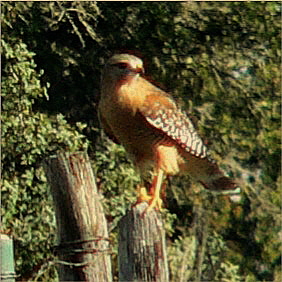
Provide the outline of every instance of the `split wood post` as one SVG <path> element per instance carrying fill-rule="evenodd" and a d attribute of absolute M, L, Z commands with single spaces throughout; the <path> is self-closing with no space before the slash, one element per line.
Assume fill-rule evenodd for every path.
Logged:
<path fill-rule="evenodd" d="M 112 282 L 111 265 L 108 236 L 107 224 L 100 201 L 100 197 L 97 190 L 93 173 L 87 153 L 63 153 L 58 155 L 50 157 L 46 160 L 44 166 L 53 197 L 56 214 L 58 245 L 55 249 L 59 258 L 59 275 L 60 281 L 78 281 L 101 282 Z"/>
<path fill-rule="evenodd" d="M 154 210 L 148 212 L 143 214 L 144 210 L 148 207 L 147 203 L 143 202 L 131 208 L 119 223 L 119 240 L 118 253 L 119 275 L 119 281 L 122 282 L 142 281 L 147 282 L 169 282 L 168 266 L 166 253 L 165 234 L 160 214 Z"/>

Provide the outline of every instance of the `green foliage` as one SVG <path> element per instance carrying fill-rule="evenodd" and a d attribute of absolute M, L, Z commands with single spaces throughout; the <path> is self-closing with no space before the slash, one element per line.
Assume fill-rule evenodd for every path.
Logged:
<path fill-rule="evenodd" d="M 2 144 L 2 188 L 1 192 L 2 207 L 1 214 L 3 231 L 10 232 L 14 238 L 16 263 L 16 272 L 20 274 L 21 278 L 35 278 L 34 273 L 36 269 L 40 269 L 52 256 L 50 249 L 54 243 L 55 220 L 49 192 L 47 188 L 46 181 L 42 167 L 42 162 L 44 158 L 61 150 L 71 151 L 84 150 L 87 146 L 87 140 L 75 128 L 69 125 L 61 114 L 53 116 L 34 110 L 35 101 L 48 98 L 47 88 L 41 86 L 40 79 L 42 73 L 35 70 L 36 65 L 33 60 L 34 53 L 30 52 L 22 41 L 9 39 L 5 35 L 1 42 L 3 63 L 2 76 Z M 50 279 L 56 276 L 55 270 L 52 266 L 42 273 L 41 278 Z M 82 124 L 77 124 L 77 128 L 83 129 Z"/>
<path fill-rule="evenodd" d="M 103 190 L 105 212 L 109 218 L 109 221 L 114 219 L 114 223 L 112 223 L 112 228 L 115 228 L 117 223 L 129 207 L 134 202 L 136 195 L 136 187 L 140 181 L 139 175 L 137 176 L 131 163 L 128 159 L 128 157 L 122 147 L 108 141 L 105 146 L 96 152 L 94 167 L 94 172 L 98 179 L 98 189 Z"/>
<path fill-rule="evenodd" d="M 16 239 L 17 270 L 22 277 L 39 265 L 43 277 L 56 277 L 53 268 L 43 262 L 53 259 L 47 250 L 54 241 L 54 217 L 50 204 L 50 199 L 40 162 L 47 156 L 59 150 L 74 151 L 84 149 L 91 139 L 90 153 L 100 189 L 103 193 L 105 210 L 112 232 L 111 236 L 116 240 L 116 226 L 118 221 L 135 199 L 135 188 L 139 180 L 122 147 L 98 138 L 99 134 L 96 107 L 99 97 L 99 81 L 102 65 L 112 53 L 122 50 L 134 50 L 145 59 L 147 73 L 152 81 L 158 81 L 161 87 L 173 93 L 181 106 L 189 112 L 200 132 L 210 140 L 213 156 L 228 173 L 239 181 L 243 191 L 241 203 L 231 203 L 226 196 L 215 197 L 191 182 L 188 177 L 177 177 L 172 179 L 167 190 L 166 205 L 168 210 L 164 214 L 168 237 L 171 281 L 186 281 L 190 279 L 208 279 L 212 277 L 213 281 L 256 281 L 279 280 L 279 257 L 281 253 L 280 230 L 281 141 L 280 136 L 281 102 L 280 64 L 281 58 L 280 2 L 274 2 L 105 2 L 78 1 L 62 2 L 15 2 L 2 2 L 2 121 L 2 161 L 3 181 L 2 200 L 4 229 L 10 229 Z M 81 132 L 87 136 L 87 140 L 82 137 Z M 209 227 L 204 229 L 206 222 Z"/>
<path fill-rule="evenodd" d="M 239 266 L 232 263 L 225 257 L 225 253 L 227 249 L 227 247 L 223 239 L 220 235 L 215 232 L 211 232 L 208 237 L 206 246 L 207 250 L 206 251 L 207 255 L 205 257 L 203 269 L 203 280 L 207 280 L 227 282 L 228 281 L 233 282 L 242 281 L 242 277 L 239 274 Z M 212 272 L 212 278 L 210 276 Z"/>
<path fill-rule="evenodd" d="M 168 248 L 169 258 L 170 272 L 171 278 L 170 276 L 170 281 L 189 281 L 196 261 L 196 256 L 197 240 L 195 236 L 187 236 L 183 238 L 181 236 L 173 242 Z"/>

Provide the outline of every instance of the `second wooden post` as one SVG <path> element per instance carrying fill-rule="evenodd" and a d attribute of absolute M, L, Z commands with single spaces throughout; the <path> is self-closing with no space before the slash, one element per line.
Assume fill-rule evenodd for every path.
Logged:
<path fill-rule="evenodd" d="M 169 280 L 167 257 L 166 253 L 165 234 L 161 218 L 159 214 L 154 210 L 144 214 L 143 213 L 148 204 L 143 202 L 135 206 L 123 217 L 119 223 L 119 246 L 118 250 L 119 272 L 119 281 L 134 282 L 140 281 L 153 282 L 168 282 Z"/>

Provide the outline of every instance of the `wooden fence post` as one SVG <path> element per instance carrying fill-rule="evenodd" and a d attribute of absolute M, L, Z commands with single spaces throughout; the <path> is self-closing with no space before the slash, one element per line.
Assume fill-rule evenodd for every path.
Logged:
<path fill-rule="evenodd" d="M 73 154 L 63 153 L 56 156 L 49 157 L 45 162 L 44 166 L 53 197 L 56 214 L 58 245 L 55 249 L 59 258 L 59 275 L 60 281 L 80 281 L 103 282 L 112 282 L 111 263 L 107 225 L 97 190 L 93 173 L 87 153 L 77 153 Z"/>
<path fill-rule="evenodd" d="M 148 205 L 149 204 L 143 202 L 135 206 L 123 217 L 119 223 L 119 244 L 118 251 L 119 273 L 119 281 L 134 282 L 140 281 L 151 282 L 168 282 L 169 280 L 168 267 L 165 244 L 165 234 L 161 219 L 158 213 L 154 210 L 148 212 L 143 215 L 143 212 Z"/>

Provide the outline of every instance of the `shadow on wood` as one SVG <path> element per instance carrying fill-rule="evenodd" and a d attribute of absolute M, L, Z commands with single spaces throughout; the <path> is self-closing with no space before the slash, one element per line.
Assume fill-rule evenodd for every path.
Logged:
<path fill-rule="evenodd" d="M 48 181 L 50 185 L 55 207 L 56 215 L 58 238 L 58 245 L 56 249 L 59 259 L 59 277 L 61 281 L 75 281 L 108 282 L 112 282 L 111 266 L 111 262 L 108 237 L 107 225 L 97 190 L 93 173 L 87 153 L 78 153 L 72 154 L 64 153 L 57 156 L 53 156 L 47 159 L 44 165 Z"/>
<path fill-rule="evenodd" d="M 118 251 L 119 273 L 119 281 L 126 282 L 138 281 L 155 282 L 168 282 L 169 280 L 165 241 L 165 233 L 159 213 L 154 210 L 148 212 L 143 215 L 143 212 L 148 205 L 147 203 L 143 202 L 131 208 L 119 223 L 119 246 Z"/>

